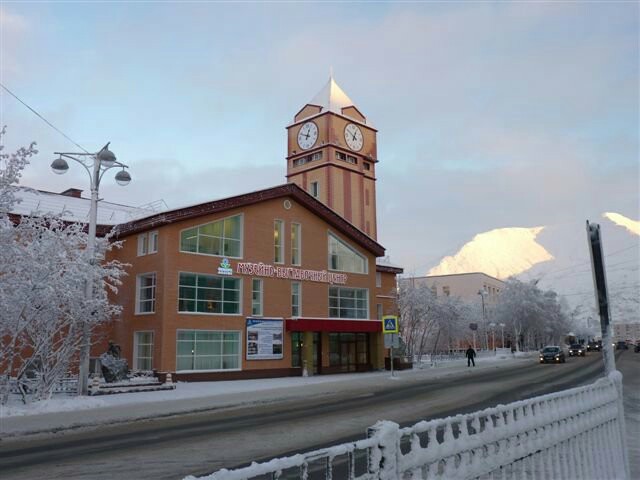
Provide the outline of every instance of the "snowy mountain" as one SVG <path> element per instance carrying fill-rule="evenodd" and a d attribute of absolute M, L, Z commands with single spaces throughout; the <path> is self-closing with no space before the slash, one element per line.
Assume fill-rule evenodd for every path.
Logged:
<path fill-rule="evenodd" d="M 555 290 L 566 299 L 571 307 L 580 307 L 580 317 L 594 325 L 597 319 L 590 259 L 587 243 L 585 222 L 573 222 L 559 225 L 527 228 L 501 228 L 478 234 L 455 253 L 442 259 L 439 263 L 428 271 L 428 275 L 437 275 L 480 271 L 503 280 L 513 275 L 522 280 L 537 279 L 542 288 Z M 640 222 L 617 213 L 607 212 L 594 222 L 600 223 L 608 287 L 611 304 L 611 314 L 613 322 L 640 322 Z"/>
<path fill-rule="evenodd" d="M 428 275 L 443 275 L 470 272 L 481 272 L 502 279 L 525 272 L 536 264 L 548 261 L 554 258 L 543 246 L 536 242 L 536 238 L 545 227 L 536 227 L 532 228 L 501 228 L 478 234 L 454 255 L 445 257 L 437 266 L 428 271 Z"/>

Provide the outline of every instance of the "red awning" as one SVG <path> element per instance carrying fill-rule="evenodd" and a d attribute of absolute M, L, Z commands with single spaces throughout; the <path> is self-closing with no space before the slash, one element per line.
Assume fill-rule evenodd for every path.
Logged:
<path fill-rule="evenodd" d="M 286 319 L 286 330 L 297 332 L 303 331 L 324 332 L 378 332 L 382 331 L 382 322 L 379 320 L 352 320 L 330 319 L 317 319 L 301 318 L 299 319 Z"/>

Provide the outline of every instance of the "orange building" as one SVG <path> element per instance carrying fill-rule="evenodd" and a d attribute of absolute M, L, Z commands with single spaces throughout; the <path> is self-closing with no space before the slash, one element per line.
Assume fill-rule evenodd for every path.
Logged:
<path fill-rule="evenodd" d="M 287 184 L 189 207 L 166 211 L 116 225 L 117 238 L 124 246 L 111 254 L 131 267 L 114 301 L 123 307 L 121 318 L 113 323 L 106 337 L 119 344 L 132 369 L 157 371 L 182 380 L 200 380 L 267 377 L 312 374 L 364 371 L 384 368 L 384 353 L 381 323 L 382 315 L 395 313 L 396 276 L 403 269 L 375 261 L 384 255 L 385 250 L 377 241 L 375 197 L 376 132 L 331 77 L 324 89 L 297 113 L 288 128 Z M 102 344 L 93 349 L 96 355 L 105 350 Z"/>

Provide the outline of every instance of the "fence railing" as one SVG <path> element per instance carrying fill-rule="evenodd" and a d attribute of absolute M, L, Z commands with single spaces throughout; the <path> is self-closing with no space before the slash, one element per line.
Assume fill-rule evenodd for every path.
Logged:
<path fill-rule="evenodd" d="M 548 478 L 552 479 L 587 478 L 630 479 L 625 440 L 621 375 L 616 372 L 589 385 L 482 410 L 478 412 L 422 422 L 403 429 L 393 422 L 382 421 L 367 430 L 368 438 L 358 441 L 232 470 L 223 469 L 199 480 L 212 480 L 346 478 L 350 480 L 487 479 L 521 479 Z"/>

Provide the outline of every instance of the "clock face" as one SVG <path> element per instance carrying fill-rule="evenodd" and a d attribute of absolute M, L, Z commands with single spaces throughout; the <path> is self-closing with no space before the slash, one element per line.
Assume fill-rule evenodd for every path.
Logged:
<path fill-rule="evenodd" d="M 307 122 L 299 129 L 297 140 L 298 144 L 301 149 L 306 150 L 312 147 L 316 142 L 318 135 L 318 129 L 317 125 L 313 122 Z"/>
<path fill-rule="evenodd" d="M 347 144 L 352 150 L 357 151 L 361 151 L 363 144 L 363 136 L 362 132 L 358 126 L 352 123 L 345 126 L 345 140 Z"/>

